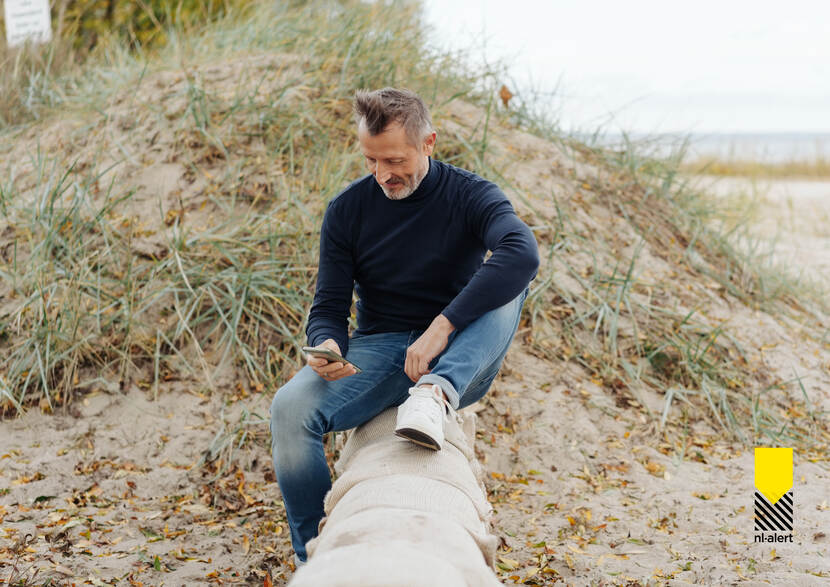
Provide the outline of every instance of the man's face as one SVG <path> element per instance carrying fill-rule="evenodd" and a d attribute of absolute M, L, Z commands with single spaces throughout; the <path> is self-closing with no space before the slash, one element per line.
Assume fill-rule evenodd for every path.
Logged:
<path fill-rule="evenodd" d="M 362 121 L 358 127 L 358 137 L 361 151 L 364 156 L 368 170 L 373 175 L 387 197 L 394 200 L 399 200 L 407 197 L 415 191 L 429 170 L 428 156 L 432 154 L 437 134 L 433 132 L 417 147 L 408 142 L 405 130 L 399 123 L 393 122 L 377 135 L 371 135 Z"/>

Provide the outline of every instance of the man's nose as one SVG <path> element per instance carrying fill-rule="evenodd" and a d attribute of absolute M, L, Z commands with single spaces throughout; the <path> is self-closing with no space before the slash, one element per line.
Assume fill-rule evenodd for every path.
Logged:
<path fill-rule="evenodd" d="M 376 179 L 379 183 L 383 183 L 389 178 L 389 174 L 388 170 L 379 163 L 376 163 L 374 173 Z"/>

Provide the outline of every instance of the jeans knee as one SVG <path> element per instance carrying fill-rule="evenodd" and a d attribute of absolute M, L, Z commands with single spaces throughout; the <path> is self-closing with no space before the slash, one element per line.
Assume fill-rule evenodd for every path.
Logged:
<path fill-rule="evenodd" d="M 286 427 L 290 427 L 293 419 L 290 414 L 297 414 L 296 402 L 291 391 L 290 382 L 278 389 L 272 400 L 270 408 L 270 426 L 272 437 L 276 437 L 276 433 L 284 431 Z"/>
<path fill-rule="evenodd" d="M 310 399 L 312 395 L 308 389 L 304 389 L 295 382 L 289 381 L 276 392 L 272 400 L 270 408 L 270 429 L 273 442 L 277 437 L 288 438 L 295 437 L 304 430 L 313 431 L 317 429 L 317 411 Z"/>
<path fill-rule="evenodd" d="M 283 385 L 275 394 L 272 400 L 269 413 L 270 417 L 270 428 L 273 435 L 275 428 L 279 427 L 279 421 L 285 413 L 284 403 L 286 403 L 281 392 L 284 388 Z"/>

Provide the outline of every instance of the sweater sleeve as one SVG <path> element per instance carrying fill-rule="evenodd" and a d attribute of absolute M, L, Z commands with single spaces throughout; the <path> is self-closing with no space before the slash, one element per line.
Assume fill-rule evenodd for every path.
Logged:
<path fill-rule="evenodd" d="M 324 215 L 321 229 L 318 274 L 315 293 L 306 328 L 309 346 L 315 346 L 330 338 L 336 341 L 344 357 L 348 349 L 348 318 L 351 305 L 354 282 L 354 264 L 346 223 L 343 215 L 338 214 L 339 207 L 335 199 L 330 202 Z"/>
<path fill-rule="evenodd" d="M 539 264 L 538 245 L 530 229 L 516 214 L 511 203 L 500 189 L 487 181 L 484 188 L 469 195 L 466 217 L 469 230 L 480 239 L 492 253 L 466 285 L 441 313 L 459 330 L 485 313 L 507 303 L 521 293 L 537 273 Z"/>

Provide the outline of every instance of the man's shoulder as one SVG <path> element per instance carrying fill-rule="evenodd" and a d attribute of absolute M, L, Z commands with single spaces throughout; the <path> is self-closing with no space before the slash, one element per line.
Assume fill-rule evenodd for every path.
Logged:
<path fill-rule="evenodd" d="M 484 192 L 495 192 L 502 195 L 501 189 L 494 182 L 490 181 L 471 171 L 445 162 L 437 161 L 444 169 L 445 175 L 448 179 L 448 184 L 460 192 L 467 195 L 476 196 Z"/>
<path fill-rule="evenodd" d="M 435 160 L 435 162 L 443 168 L 448 177 L 453 180 L 471 182 L 475 182 L 488 181 L 471 171 L 451 164 L 443 161 Z"/>
<path fill-rule="evenodd" d="M 370 173 L 360 178 L 351 182 L 329 201 L 328 206 L 341 209 L 345 207 L 349 207 L 358 202 L 361 196 L 373 188 L 374 178 Z"/>

